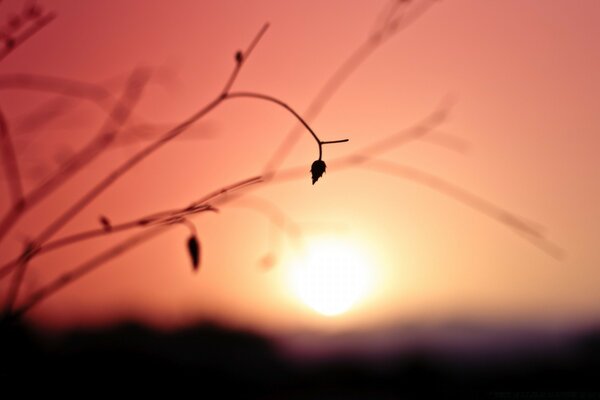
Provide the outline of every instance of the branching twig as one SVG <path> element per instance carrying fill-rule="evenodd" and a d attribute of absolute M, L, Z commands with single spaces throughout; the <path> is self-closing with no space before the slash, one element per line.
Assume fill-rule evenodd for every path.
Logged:
<path fill-rule="evenodd" d="M 244 98 L 242 97 L 259 99 L 271 102 L 279 105 L 287 110 L 294 115 L 299 122 L 307 129 L 317 143 L 318 144 L 319 154 L 318 160 L 322 160 L 322 146 L 326 144 L 330 144 L 346 142 L 350 139 L 344 139 L 329 141 L 322 141 L 303 118 L 292 108 L 288 105 L 282 101 L 278 99 L 271 96 L 258 93 L 246 92 L 235 92 L 233 93 L 228 93 L 226 98 Z"/>
<path fill-rule="evenodd" d="M 260 175 L 255 177 L 244 179 L 235 183 L 214 191 L 204 196 L 190 205 L 183 208 L 163 211 L 155 213 L 129 221 L 117 224 L 111 224 L 109 230 L 104 227 L 81 232 L 51 241 L 36 248 L 34 254 L 30 254 L 30 258 L 36 257 L 42 254 L 60 249 L 67 246 L 91 239 L 139 228 L 153 226 L 169 224 L 176 220 L 178 222 L 185 218 L 198 213 L 217 210 L 210 203 L 213 199 L 223 198 L 236 191 L 262 182 Z M 23 256 L 21 256 L 0 267 L 0 279 L 4 278 L 18 266 Z"/>

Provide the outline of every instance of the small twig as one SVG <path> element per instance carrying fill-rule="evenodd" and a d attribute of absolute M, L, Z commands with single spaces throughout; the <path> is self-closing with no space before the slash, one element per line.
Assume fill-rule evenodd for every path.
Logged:
<path fill-rule="evenodd" d="M 23 208 L 24 204 L 22 180 L 18 162 L 13 143 L 9 130 L 8 124 L 2 111 L 0 108 L 0 149 L 2 153 L 2 158 L 4 162 L 4 169 L 9 187 L 9 191 L 12 198 L 12 207 L 19 210 Z"/>

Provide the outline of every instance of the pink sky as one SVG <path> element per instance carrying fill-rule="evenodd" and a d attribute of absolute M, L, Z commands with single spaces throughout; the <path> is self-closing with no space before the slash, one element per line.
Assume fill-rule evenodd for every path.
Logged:
<path fill-rule="evenodd" d="M 557 261 L 497 221 L 423 185 L 365 168 L 334 169 L 333 165 L 316 185 L 311 185 L 308 169 L 318 154 L 314 140 L 305 132 L 283 166 L 306 167 L 305 179 L 263 185 L 251 193 L 274 204 L 299 226 L 305 239 L 324 234 L 357 244 L 367 252 L 378 283 L 374 292 L 348 313 L 334 319 L 317 315 L 295 298 L 283 281 L 295 247 L 282 237 L 281 264 L 265 273 L 257 262 L 269 249 L 269 222 L 241 199 L 222 206 L 220 213 L 205 213 L 193 218 L 202 244 L 203 264 L 200 273 L 192 274 L 184 244 L 190 232 L 179 226 L 95 271 L 34 308 L 28 316 L 33 323 L 59 328 L 134 318 L 167 328 L 207 318 L 264 330 L 355 328 L 387 325 L 391 321 L 442 319 L 460 316 L 486 320 L 595 321 L 600 310 L 599 267 L 600 207 L 598 94 L 600 90 L 600 5 L 596 0 L 506 1 L 448 0 L 434 4 L 419 20 L 375 51 L 345 83 L 311 125 L 323 140 L 349 138 L 351 142 L 324 147 L 324 161 L 349 154 L 374 141 L 420 122 L 448 98 L 452 103 L 451 113 L 432 138 L 458 138 L 469 146 L 460 153 L 423 139 L 385 153 L 380 159 L 425 170 L 544 227 L 548 238 L 565 250 L 565 258 Z M 129 72 L 140 65 L 157 69 L 130 123 L 152 123 L 157 133 L 186 118 L 217 96 L 234 65 L 234 51 L 245 48 L 266 21 L 271 26 L 242 70 L 234 89 L 272 95 L 303 113 L 324 82 L 372 30 L 373 24 L 386 2 L 310 1 L 78 1 L 40 1 L 40 6 L 56 13 L 58 18 L 0 63 L 0 74 L 29 73 L 64 77 L 105 85 L 117 97 Z M 295 122 L 291 115 L 275 105 L 253 99 L 234 99 L 224 102 L 178 139 L 148 158 L 99 197 L 56 236 L 98 227 L 98 215 L 107 215 L 115 224 L 161 210 L 183 207 L 212 190 L 259 173 Z M 18 132 L 24 115 L 55 96 L 28 91 L 1 90 L 0 104 L 16 139 L 18 158 L 30 190 L 40 181 L 34 171 L 51 172 L 61 155 L 73 153 L 97 131 L 106 116 L 90 102 L 75 102 L 72 110 L 32 133 Z M 0 248 L 2 264 L 14 257 L 24 238 L 35 236 L 67 203 L 147 143 L 140 141 L 109 151 L 21 221 Z M 34 259 L 22 294 L 24 298 L 46 282 L 114 242 L 103 238 Z M 2 23 L 24 3 L 6 1 L 0 9 Z M 7 211 L 10 199 L 3 180 L 0 208 Z"/>

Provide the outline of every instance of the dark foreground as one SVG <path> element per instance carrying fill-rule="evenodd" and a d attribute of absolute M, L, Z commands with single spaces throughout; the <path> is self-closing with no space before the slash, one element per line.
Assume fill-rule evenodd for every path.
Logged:
<path fill-rule="evenodd" d="M 273 342 L 256 334 L 205 324 L 166 334 L 133 324 L 125 324 L 108 330 L 74 332 L 66 336 L 50 337 L 20 326 L 3 327 L 0 348 L 0 382 L 9 382 L 26 377 L 29 382 L 50 378 L 60 380 L 94 383 L 119 380 L 142 383 L 147 386 L 157 382 L 180 381 L 189 385 L 192 381 L 204 390 L 217 390 L 221 394 L 239 394 L 270 399 L 320 398 L 335 399 L 372 399 L 406 397 L 406 393 L 458 392 L 474 398 L 566 398 L 600 398 L 595 392 L 600 392 L 600 330 L 575 335 L 562 345 L 542 352 L 522 350 L 510 357 L 475 358 L 445 357 L 421 350 L 391 352 L 368 360 L 349 355 L 309 361 L 299 361 L 283 355 Z"/>

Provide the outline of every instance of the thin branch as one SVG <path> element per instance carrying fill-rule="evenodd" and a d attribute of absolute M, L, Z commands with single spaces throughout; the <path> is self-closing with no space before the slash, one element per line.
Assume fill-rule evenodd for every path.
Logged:
<path fill-rule="evenodd" d="M 79 279 L 111 260 L 122 254 L 162 233 L 172 225 L 150 228 L 120 243 L 101 253 L 90 260 L 81 264 L 70 271 L 62 275 L 31 295 L 21 306 L 14 310 L 11 314 L 7 314 L 5 318 L 12 320 L 20 318 L 25 313 L 33 307 L 60 290 Z"/>
<path fill-rule="evenodd" d="M 161 211 L 139 218 L 113 226 L 109 232 L 99 228 L 74 234 L 40 245 L 35 256 L 89 239 L 157 223 L 176 216 L 183 217 L 190 215 L 214 204 L 215 199 L 219 199 L 220 204 L 226 203 L 228 199 L 227 194 L 234 192 L 238 193 L 247 187 L 253 186 L 271 179 L 259 176 L 255 176 L 213 191 L 193 202 L 188 206 L 181 208 Z M 450 103 L 441 102 L 440 106 L 433 112 L 411 127 L 399 131 L 358 149 L 349 155 L 332 159 L 329 164 L 334 168 L 342 169 L 354 166 L 367 160 L 367 156 L 373 157 L 387 152 L 416 140 L 422 140 L 433 133 L 438 126 L 444 122 L 449 112 Z M 305 166 L 281 170 L 274 181 L 281 181 L 305 177 Z M 0 279 L 2 279 L 16 267 L 20 258 L 16 258 L 0 267 Z"/>
<path fill-rule="evenodd" d="M 174 224 L 184 222 L 184 218 L 178 216 L 168 219 L 156 227 L 152 227 L 145 231 L 131 238 L 126 240 L 95 257 L 91 260 L 62 275 L 58 278 L 35 293 L 20 307 L 13 312 L 14 303 L 18 294 L 18 286 L 12 285 L 9 291 L 9 295 L 3 318 L 5 320 L 11 320 L 19 318 L 31 308 L 54 293 L 119 255 L 163 232 L 160 228 L 165 228 Z M 246 179 L 224 188 L 213 194 L 209 194 L 204 198 L 213 198 L 217 196 L 226 194 L 237 188 L 243 188 L 249 185 L 263 181 L 259 177 Z M 33 248 L 29 248 L 22 257 L 23 261 L 18 264 L 18 266 L 27 265 L 27 263 L 37 252 Z M 16 275 L 21 280 L 26 268 L 18 268 Z M 187 214 L 197 213 L 197 210 L 191 210 L 189 206 L 186 210 Z M 204 211 L 208 211 L 207 207 Z"/>
<path fill-rule="evenodd" d="M 215 199 L 228 196 L 229 194 L 247 187 L 253 185 L 263 182 L 262 177 L 257 176 L 245 179 L 214 191 L 204 196 L 186 207 L 158 212 L 139 218 L 129 221 L 117 224 L 112 224 L 109 230 L 105 229 L 104 227 L 85 231 L 70 235 L 54 240 L 35 248 L 35 251 L 30 252 L 29 259 L 56 250 L 88 240 L 130 230 L 151 226 L 169 224 L 175 221 L 179 222 L 183 218 L 202 212 L 216 210 L 209 202 Z M 0 280 L 7 276 L 19 265 L 24 255 L 21 256 L 3 265 L 0 269 Z"/>
<path fill-rule="evenodd" d="M 225 98 L 226 94 L 221 94 L 214 99 L 194 114 L 175 127 L 168 131 L 160 138 L 139 151 L 110 173 L 48 226 L 38 237 L 36 243 L 44 243 L 49 239 L 69 221 L 88 205 L 92 201 L 104 191 L 110 187 L 113 183 L 144 159 L 178 136 L 193 124 L 220 104 Z M 268 25 L 264 25 L 251 43 L 247 51 L 248 55 L 250 53 L 264 33 Z M 226 85 L 231 86 L 238 74 L 238 64 L 232 73 L 234 79 L 228 78 Z"/>
<path fill-rule="evenodd" d="M 2 111 L 0 108 L 0 149 L 2 153 L 2 158 L 4 162 L 4 169 L 6 176 L 12 201 L 13 208 L 20 209 L 24 206 L 23 191 L 22 180 L 18 162 L 13 143 L 9 130 L 8 124 Z"/>
<path fill-rule="evenodd" d="M 81 81 L 52 76 L 35 74 L 16 73 L 0 74 L 0 90 L 25 90 L 43 92 L 56 93 L 65 96 L 87 99 L 97 104 L 106 111 L 110 110 L 111 96 L 110 92 L 99 85 L 89 83 Z"/>

